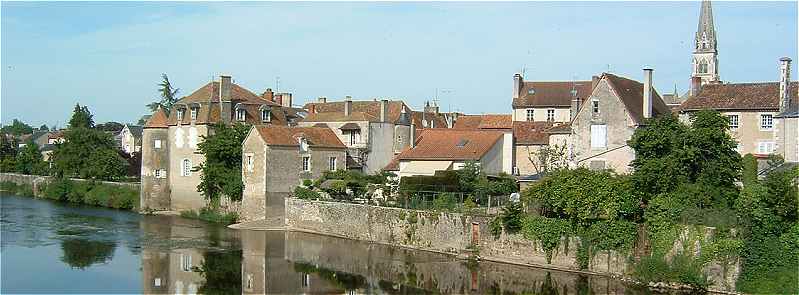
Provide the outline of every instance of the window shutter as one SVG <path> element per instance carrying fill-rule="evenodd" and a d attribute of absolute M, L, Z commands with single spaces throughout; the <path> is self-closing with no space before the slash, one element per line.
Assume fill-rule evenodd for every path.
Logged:
<path fill-rule="evenodd" d="M 602 148 L 606 147 L 607 135 L 607 125 L 591 125 L 591 148 Z"/>

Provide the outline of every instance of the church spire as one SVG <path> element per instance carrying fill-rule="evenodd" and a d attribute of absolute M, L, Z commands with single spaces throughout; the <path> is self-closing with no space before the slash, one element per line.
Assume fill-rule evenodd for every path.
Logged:
<path fill-rule="evenodd" d="M 697 30 L 695 38 L 695 48 L 697 52 L 717 51 L 716 42 L 716 35 L 713 18 L 712 7 L 710 0 L 703 0 L 701 4 L 700 16 Z"/>
<path fill-rule="evenodd" d="M 692 77 L 700 77 L 702 85 L 709 83 L 716 83 L 720 82 L 718 63 L 718 51 L 716 33 L 713 18 L 712 8 L 710 0 L 702 0 L 701 4 L 698 27 L 695 37 L 695 47 L 693 52 L 692 65 Z"/>

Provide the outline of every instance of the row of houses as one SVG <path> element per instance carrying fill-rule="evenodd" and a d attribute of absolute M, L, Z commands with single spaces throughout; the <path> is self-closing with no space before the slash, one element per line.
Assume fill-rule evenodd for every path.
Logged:
<path fill-rule="evenodd" d="M 259 95 L 234 83 L 230 76 L 222 76 L 180 99 L 168 114 L 163 110 L 156 111 L 143 126 L 141 145 L 142 157 L 142 186 L 141 207 L 157 210 L 196 210 L 206 205 L 206 200 L 196 191 L 201 177 L 195 168 L 205 160 L 196 148 L 203 137 L 213 134 L 213 124 L 241 122 L 252 126 L 243 144 L 242 171 L 244 194 L 242 203 L 230 205 L 237 207 L 243 220 L 262 219 L 279 213 L 285 197 L 304 180 L 317 178 L 326 171 L 345 169 L 371 174 L 390 170 L 400 177 L 431 175 L 440 170 L 458 170 L 469 161 L 476 161 L 489 176 L 504 173 L 516 176 L 521 184 L 536 180 L 553 160 L 553 154 L 561 166 L 611 170 L 626 174 L 636 153 L 626 144 L 637 128 L 644 127 L 648 118 L 673 114 L 690 123 L 690 113 L 705 109 L 721 110 L 730 120 L 730 133 L 739 143 L 738 151 L 763 157 L 778 153 L 790 162 L 799 162 L 797 98 L 797 83 L 790 81 L 790 58 L 780 58 L 778 82 L 725 83 L 720 80 L 715 33 L 709 1 L 703 1 L 696 37 L 689 93 L 660 94 L 653 86 L 654 69 L 644 68 L 638 79 L 604 72 L 584 81 L 525 81 L 521 74 L 514 74 L 511 95 L 506 98 L 511 110 L 510 114 L 468 114 L 440 111 L 436 103 L 428 103 L 420 110 L 414 110 L 401 99 L 354 99 L 348 96 L 337 100 L 320 97 L 299 107 L 294 106 L 291 93 L 275 93 L 268 89 Z"/>

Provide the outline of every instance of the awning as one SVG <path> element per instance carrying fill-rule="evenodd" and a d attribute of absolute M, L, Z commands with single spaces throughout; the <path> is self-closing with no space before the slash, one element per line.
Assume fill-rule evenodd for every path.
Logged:
<path fill-rule="evenodd" d="M 350 122 L 343 125 L 338 129 L 343 130 L 361 130 L 360 126 L 359 125 L 355 123 Z"/>
<path fill-rule="evenodd" d="M 399 170 L 401 176 L 424 175 L 434 175 L 436 171 L 451 170 L 453 161 L 432 161 L 416 160 L 412 160 L 407 162 L 403 161 L 400 164 L 400 172 Z"/>

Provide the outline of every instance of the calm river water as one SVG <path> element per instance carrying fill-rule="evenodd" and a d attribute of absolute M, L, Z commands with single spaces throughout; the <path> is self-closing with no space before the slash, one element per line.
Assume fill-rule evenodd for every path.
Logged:
<path fill-rule="evenodd" d="M 155 293 L 166 294 L 214 293 L 221 294 L 261 293 L 280 294 L 313 293 L 369 293 L 386 294 L 447 293 L 493 294 L 514 293 L 549 294 L 647 294 L 648 291 L 630 287 L 608 278 L 487 262 L 470 264 L 449 256 L 304 233 L 241 231 L 177 217 L 163 216 L 142 216 L 130 212 L 88 207 L 80 207 L 43 200 L 3 195 L 0 198 L 2 235 L 0 245 L 0 293 Z"/>

